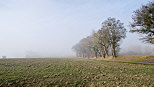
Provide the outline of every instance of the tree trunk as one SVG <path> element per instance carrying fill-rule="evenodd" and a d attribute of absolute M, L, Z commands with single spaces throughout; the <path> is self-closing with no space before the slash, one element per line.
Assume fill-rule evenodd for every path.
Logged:
<path fill-rule="evenodd" d="M 114 59 L 117 55 L 116 54 L 116 49 L 115 45 L 112 45 L 112 55 Z"/>

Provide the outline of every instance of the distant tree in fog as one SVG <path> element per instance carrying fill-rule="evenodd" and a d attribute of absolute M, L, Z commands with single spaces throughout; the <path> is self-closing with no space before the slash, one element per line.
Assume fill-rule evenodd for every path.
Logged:
<path fill-rule="evenodd" d="M 131 27 L 134 28 L 130 31 L 132 32 L 136 32 L 144 34 L 145 36 L 140 39 L 146 42 L 154 44 L 154 1 L 153 1 L 151 2 L 150 2 L 146 5 L 142 5 L 141 8 L 135 11 L 134 10 L 134 15 L 132 16 L 133 22 L 131 23 Z"/>
<path fill-rule="evenodd" d="M 88 36 L 87 38 L 82 38 L 84 39 L 80 40 L 80 42 L 76 44 L 76 45 L 71 48 L 74 49 L 75 53 L 76 51 L 76 56 L 79 57 L 90 57 L 91 53 L 91 46 L 90 48 L 89 43 L 88 38 L 89 40 Z"/>

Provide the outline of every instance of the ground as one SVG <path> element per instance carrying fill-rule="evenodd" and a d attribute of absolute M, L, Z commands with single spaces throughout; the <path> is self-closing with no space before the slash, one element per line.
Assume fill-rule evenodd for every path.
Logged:
<path fill-rule="evenodd" d="M 26 59 L 0 59 L 0 87 L 4 87 L 8 86 L 13 87 L 42 87 L 97 87 L 105 87 L 103 86 L 110 87 L 108 86 L 115 87 L 125 87 L 123 86 L 132 87 L 154 87 L 154 65 L 145 64 L 140 64 L 122 63 L 110 61 L 100 61 L 92 59 L 63 58 L 38 58 L 28 59 L 24 58 Z"/>
<path fill-rule="evenodd" d="M 141 61 L 150 62 L 154 62 L 154 56 L 119 56 L 115 58 L 111 57 L 103 58 L 97 58 L 97 60 L 102 60 L 115 61 Z"/>

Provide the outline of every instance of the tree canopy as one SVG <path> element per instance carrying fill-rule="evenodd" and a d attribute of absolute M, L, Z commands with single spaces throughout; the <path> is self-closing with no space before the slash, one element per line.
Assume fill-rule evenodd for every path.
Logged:
<path fill-rule="evenodd" d="M 144 37 L 141 38 L 143 41 L 154 44 L 154 1 L 152 1 L 145 5 L 142 5 L 141 8 L 135 11 L 134 12 L 133 17 L 132 15 L 133 22 L 131 23 L 131 27 L 134 28 L 130 31 L 132 32 L 136 32 L 144 34 Z"/>

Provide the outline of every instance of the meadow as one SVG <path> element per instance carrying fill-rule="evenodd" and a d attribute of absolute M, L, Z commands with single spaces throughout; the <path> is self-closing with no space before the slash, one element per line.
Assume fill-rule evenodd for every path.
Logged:
<path fill-rule="evenodd" d="M 0 87 L 106 87 L 125 87 L 123 86 L 130 87 L 154 87 L 154 65 L 147 64 L 140 64 L 122 63 L 110 61 L 100 61 L 92 59 L 71 58 L 23 58 L 19 59 L 0 59 Z"/>

